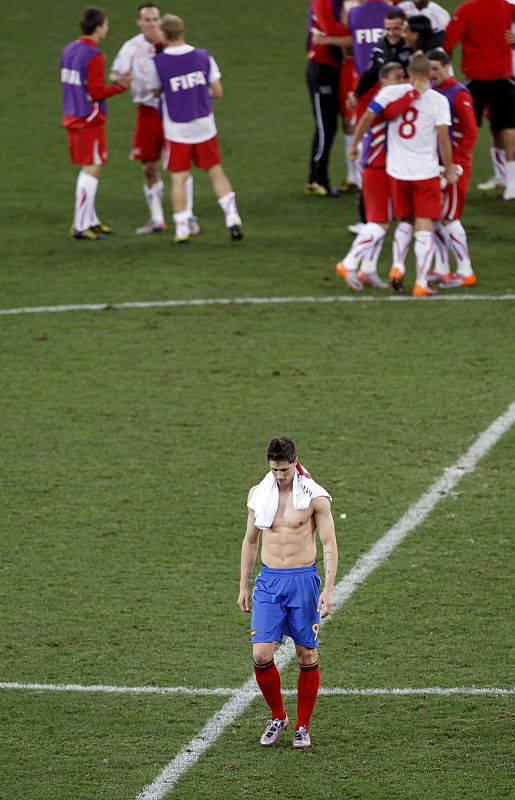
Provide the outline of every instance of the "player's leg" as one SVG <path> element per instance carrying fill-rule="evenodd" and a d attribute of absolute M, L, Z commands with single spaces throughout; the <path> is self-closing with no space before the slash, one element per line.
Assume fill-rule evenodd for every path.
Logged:
<path fill-rule="evenodd" d="M 288 724 L 288 720 L 282 697 L 280 675 L 274 661 L 275 641 L 282 641 L 286 613 L 281 601 L 281 579 L 274 572 L 262 567 L 255 581 L 255 586 L 252 593 L 251 632 L 255 678 L 271 713 L 271 717 L 260 740 L 263 745 L 274 744 Z"/>
<path fill-rule="evenodd" d="M 506 156 L 506 186 L 503 195 L 504 200 L 515 200 L 515 85 L 512 80 L 506 79 L 491 81 L 492 87 L 490 102 L 491 123 L 492 131 L 498 136 Z"/>
<path fill-rule="evenodd" d="M 142 170 L 144 178 L 143 190 L 150 217 L 148 223 L 137 230 L 137 234 L 143 234 L 163 231 L 167 228 L 164 217 L 163 205 L 164 185 L 160 176 L 159 165 L 159 161 L 155 160 L 142 160 Z"/>
<path fill-rule="evenodd" d="M 207 141 L 195 146 L 195 163 L 200 168 L 206 169 L 210 178 L 217 201 L 224 215 L 226 228 L 228 227 L 232 241 L 239 241 L 243 239 L 242 222 L 236 202 L 236 196 L 222 166 L 217 138 L 216 136 Z"/>
<path fill-rule="evenodd" d="M 450 270 L 448 250 L 449 246 L 449 242 L 447 232 L 445 226 L 441 220 L 435 221 L 434 229 L 435 261 L 433 271 L 429 273 L 428 278 L 429 283 L 443 283 L 452 277 Z M 443 212 L 445 215 L 445 207 Z"/>
<path fill-rule="evenodd" d="M 158 110 L 154 107 L 141 104 L 137 106 L 136 117 L 131 153 L 131 159 L 141 161 L 144 182 L 143 190 L 150 217 L 147 223 L 135 231 L 139 234 L 149 234 L 167 229 L 163 211 L 163 202 L 164 186 L 160 176 L 159 163 L 164 142 L 161 119 Z"/>
<path fill-rule="evenodd" d="M 293 747 L 300 748 L 310 746 L 309 728 L 312 714 L 316 703 L 320 682 L 320 673 L 318 659 L 318 652 L 316 648 L 307 648 L 295 643 L 296 651 L 299 668 L 298 685 L 297 718 L 295 726 L 295 733 L 293 739 Z"/>
<path fill-rule="evenodd" d="M 363 173 L 363 193 L 368 223 L 374 223 L 382 229 L 382 233 L 377 232 L 377 237 L 371 249 L 362 260 L 358 274 L 358 280 L 363 284 L 371 287 L 384 289 L 389 287 L 379 276 L 377 269 L 378 260 L 383 246 L 385 235 L 389 228 L 392 217 L 392 210 L 388 179 L 384 168 L 364 168 Z"/>
<path fill-rule="evenodd" d="M 418 297 L 425 297 L 437 291 L 428 285 L 428 277 L 434 253 L 434 221 L 440 219 L 442 206 L 441 199 L 440 178 L 436 177 L 424 180 L 411 182 L 412 199 L 415 219 L 415 244 L 414 248 L 416 267 L 416 279 L 412 291 L 412 295 Z"/>
<path fill-rule="evenodd" d="M 105 126 L 101 125 L 93 128 L 87 128 L 76 131 L 68 131 L 68 146 L 72 163 L 81 167 L 76 184 L 74 218 L 71 231 L 72 237 L 76 239 L 87 239 L 92 240 L 105 238 L 106 234 L 111 232 L 111 228 L 100 221 L 96 213 L 95 202 L 102 165 L 107 161 L 105 130 Z"/>
<path fill-rule="evenodd" d="M 320 594 L 320 578 L 315 566 L 290 571 L 288 591 L 285 603 L 288 612 L 284 632 L 294 640 L 299 668 L 297 707 L 297 717 L 293 742 L 294 747 L 302 748 L 310 745 L 309 730 L 312 713 L 316 702 L 320 681 L 320 673 L 318 663 L 318 644 L 320 621 L 320 615 L 317 607 Z"/>
<path fill-rule="evenodd" d="M 338 93 L 337 89 L 339 70 L 329 65 L 309 61 L 307 68 L 307 80 L 315 123 L 315 131 L 312 142 L 308 182 L 305 186 L 305 192 L 313 196 L 328 197 L 338 196 L 338 192 L 329 185 L 328 166 L 330 150 L 338 126 Z"/>
<path fill-rule="evenodd" d="M 189 217 L 189 212 L 187 208 L 186 182 L 190 173 L 188 169 L 179 171 L 172 171 L 171 178 L 171 197 L 173 213 L 173 218 L 175 226 L 175 234 L 174 241 L 177 243 L 186 243 L 189 239 L 189 227 L 188 223 Z"/>
<path fill-rule="evenodd" d="M 284 729 L 288 726 L 289 721 L 284 706 L 281 690 L 280 674 L 275 664 L 274 658 L 275 642 L 253 644 L 254 673 L 256 681 L 271 712 L 271 719 L 268 721 L 260 741 L 262 745 L 271 745 L 275 743 Z"/>

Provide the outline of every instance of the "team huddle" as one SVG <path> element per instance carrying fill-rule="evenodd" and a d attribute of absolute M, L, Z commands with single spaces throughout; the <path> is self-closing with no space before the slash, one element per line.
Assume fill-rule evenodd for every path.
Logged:
<path fill-rule="evenodd" d="M 243 237 L 242 223 L 231 184 L 222 167 L 215 121 L 211 101 L 223 96 L 220 71 L 209 51 L 187 45 L 184 38 L 184 24 L 181 18 L 167 13 L 163 18 L 157 5 L 146 2 L 138 7 L 137 20 L 140 33 L 125 43 L 114 60 L 110 74 L 112 84 L 106 86 L 104 76 L 104 57 L 98 45 L 106 37 L 109 26 L 106 12 L 96 7 L 86 7 L 80 21 L 82 36 L 67 46 L 61 55 L 60 72 L 63 97 L 63 124 L 67 131 L 69 152 L 72 163 L 81 167 L 76 184 L 75 211 L 70 235 L 77 240 L 101 240 L 111 233 L 111 227 L 98 217 L 95 206 L 96 194 L 102 166 L 107 160 L 105 125 L 107 120 L 106 99 L 130 89 L 137 108 L 131 158 L 141 162 L 144 176 L 144 193 L 150 219 L 135 232 L 140 235 L 158 233 L 167 229 L 163 208 L 164 185 L 160 175 L 160 159 L 165 170 L 171 173 L 171 197 L 176 243 L 184 244 L 201 231 L 193 209 L 193 181 L 190 170 L 192 164 L 207 171 L 232 241 L 240 241 Z"/>
<path fill-rule="evenodd" d="M 470 179 L 473 151 L 483 115 L 488 116 L 493 144 L 491 154 L 496 176 L 477 188 L 486 190 L 503 185 L 505 200 L 515 200 L 515 89 L 512 52 L 515 5 L 511 0 L 467 0 L 452 15 L 430 0 L 391 3 L 384 0 L 311 0 L 308 18 L 308 82 L 316 124 L 306 194 L 329 198 L 354 189 L 361 192 L 361 222 L 349 229 L 358 234 L 349 251 L 336 266 L 336 273 L 357 293 L 367 286 L 404 292 L 405 260 L 414 234 L 416 274 L 411 293 L 418 298 L 434 294 L 438 287 L 466 287 L 476 285 L 466 234 L 461 220 Z M 337 129 L 337 116 L 341 115 L 346 136 L 347 180 L 339 192 L 331 186 L 328 174 L 329 151 Z M 378 274 L 377 265 L 387 230 L 393 220 L 397 220 L 392 246 L 392 262 L 387 284 Z M 467 78 L 466 86 L 455 79 L 449 55 L 459 41 L 462 45 L 462 69 Z M 450 270 L 449 250 L 455 258 L 456 272 Z"/>

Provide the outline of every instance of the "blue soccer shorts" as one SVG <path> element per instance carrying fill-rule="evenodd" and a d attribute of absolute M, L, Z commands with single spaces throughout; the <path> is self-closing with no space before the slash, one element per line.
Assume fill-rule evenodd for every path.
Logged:
<path fill-rule="evenodd" d="M 282 641 L 284 635 L 291 637 L 295 643 L 310 649 L 317 648 L 320 620 L 320 615 L 317 609 L 321 584 L 316 565 L 291 569 L 262 567 L 256 578 L 252 596 L 251 638 L 253 643 Z"/>

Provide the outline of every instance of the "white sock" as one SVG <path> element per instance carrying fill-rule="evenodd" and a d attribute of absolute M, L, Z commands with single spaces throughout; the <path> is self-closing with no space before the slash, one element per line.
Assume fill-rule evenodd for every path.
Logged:
<path fill-rule="evenodd" d="M 186 180 L 184 185 L 186 197 L 186 209 L 189 213 L 190 218 L 193 214 L 193 177 L 190 175 Z"/>
<path fill-rule="evenodd" d="M 164 223 L 163 200 L 164 186 L 162 180 L 159 180 L 151 186 L 143 185 L 144 192 L 151 219 L 156 225 L 161 225 Z"/>
<path fill-rule="evenodd" d="M 175 225 L 175 236 L 179 238 L 185 238 L 189 236 L 189 229 L 188 222 L 190 215 L 189 211 L 187 209 L 180 212 L 173 213 L 173 218 Z"/>
<path fill-rule="evenodd" d="M 455 220 L 446 226 L 446 230 L 449 240 L 449 244 L 453 252 L 457 265 L 457 272 L 463 276 L 468 276 L 473 274 L 468 246 L 467 235 L 465 230 L 460 220 Z"/>
<path fill-rule="evenodd" d="M 449 264 L 448 249 L 449 244 L 448 239 L 448 235 L 446 227 L 440 221 L 436 221 L 434 228 L 435 262 L 434 272 L 439 275 L 446 276 L 450 270 Z"/>
<path fill-rule="evenodd" d="M 416 283 L 422 287 L 427 288 L 427 278 L 434 252 L 434 236 L 432 232 L 428 231 L 420 231 L 415 234 L 415 244 L 414 248 L 416 264 Z"/>
<path fill-rule="evenodd" d="M 515 161 L 505 161 L 506 169 L 506 187 L 511 194 L 515 194 Z"/>
<path fill-rule="evenodd" d="M 365 274 L 372 274 L 377 272 L 377 265 L 384 241 L 386 232 L 382 229 L 384 235 L 377 238 L 370 253 L 361 261 L 360 271 Z"/>
<path fill-rule="evenodd" d="M 381 226 L 375 223 L 366 223 L 360 232 L 355 238 L 350 250 L 343 259 L 345 266 L 351 270 L 356 270 L 363 259 L 370 258 L 376 243 L 384 238 L 385 232 Z"/>
<path fill-rule="evenodd" d="M 234 191 L 229 193 L 217 201 L 224 214 L 226 227 L 230 228 L 234 225 L 241 225 L 242 221 L 237 208 L 235 195 Z"/>
<path fill-rule="evenodd" d="M 407 222 L 402 221 L 397 226 L 394 233 L 393 244 L 393 257 L 392 266 L 400 269 L 401 273 L 405 274 L 405 260 L 411 242 L 413 231 L 413 225 Z"/>
<path fill-rule="evenodd" d="M 75 209 L 73 225 L 75 230 L 81 232 L 89 228 L 93 224 L 98 224 L 98 218 L 95 211 L 95 198 L 99 180 L 93 176 L 82 171 L 78 175 L 76 186 L 75 201 Z M 96 223 L 91 221 L 96 219 Z"/>
<path fill-rule="evenodd" d="M 491 148 L 490 151 L 496 177 L 502 184 L 507 185 L 507 168 L 506 153 L 504 149 L 500 148 Z"/>

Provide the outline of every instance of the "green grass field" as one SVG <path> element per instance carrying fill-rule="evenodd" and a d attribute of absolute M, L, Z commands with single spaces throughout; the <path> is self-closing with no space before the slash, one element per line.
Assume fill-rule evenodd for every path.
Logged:
<path fill-rule="evenodd" d="M 109 157 L 98 194 L 98 209 L 116 232 L 103 243 L 69 241 L 76 173 L 67 160 L 56 68 L 61 47 L 75 36 L 82 5 L 50 0 L 41 26 L 41 6 L 32 0 L 11 8 L 5 22 L 4 125 L 1 157 L 3 248 L 0 270 L 0 310 L 67 304 L 107 304 L 106 310 L 0 314 L 2 469 L 0 560 L 0 800 L 134 800 L 228 699 L 208 694 L 116 694 L 5 688 L 6 683 L 128 687 L 240 688 L 252 673 L 247 619 L 236 606 L 247 491 L 266 471 L 265 449 L 270 437 L 284 432 L 296 439 L 301 459 L 332 495 L 340 557 L 339 580 L 514 400 L 513 300 L 498 298 L 515 292 L 513 206 L 474 187 L 489 176 L 488 131 L 481 131 L 465 218 L 478 283 L 461 302 L 439 300 L 378 302 L 389 294 L 369 290 L 370 302 L 304 302 L 113 309 L 112 304 L 151 301 L 349 295 L 333 268 L 352 240 L 345 226 L 356 220 L 355 199 L 320 200 L 302 195 L 312 124 L 303 74 L 305 3 L 177 2 L 172 9 L 186 18 L 190 42 L 210 48 L 221 67 L 226 95 L 216 108 L 224 164 L 238 194 L 247 236 L 241 245 L 230 242 L 205 175 L 195 173 L 195 202 L 203 233 L 187 248 L 173 247 L 169 236 L 136 237 L 132 231 L 146 219 L 139 167 L 128 160 L 134 111 L 127 95 L 110 100 Z M 511 688 L 514 433 L 512 429 L 378 568 L 322 630 L 320 654 L 322 688 Z M 169 796 L 178 800 L 332 796 L 360 800 L 509 800 L 514 789 L 509 776 L 513 695 L 421 694 L 409 695 L 321 695 L 313 715 L 311 751 L 294 752 L 287 734 L 271 752 L 258 744 L 268 709 L 258 697 L 182 777 Z M 123 41 L 135 33 L 133 5 L 114 0 L 108 8 L 111 29 L 104 47 L 109 64 Z M 343 179 L 341 135 L 331 158 L 333 183 Z M 284 688 L 295 689 L 298 669 L 290 663 L 283 673 Z M 390 264 L 387 243 L 379 267 L 384 276 Z M 294 715 L 295 697 L 287 696 L 287 710 Z"/>

